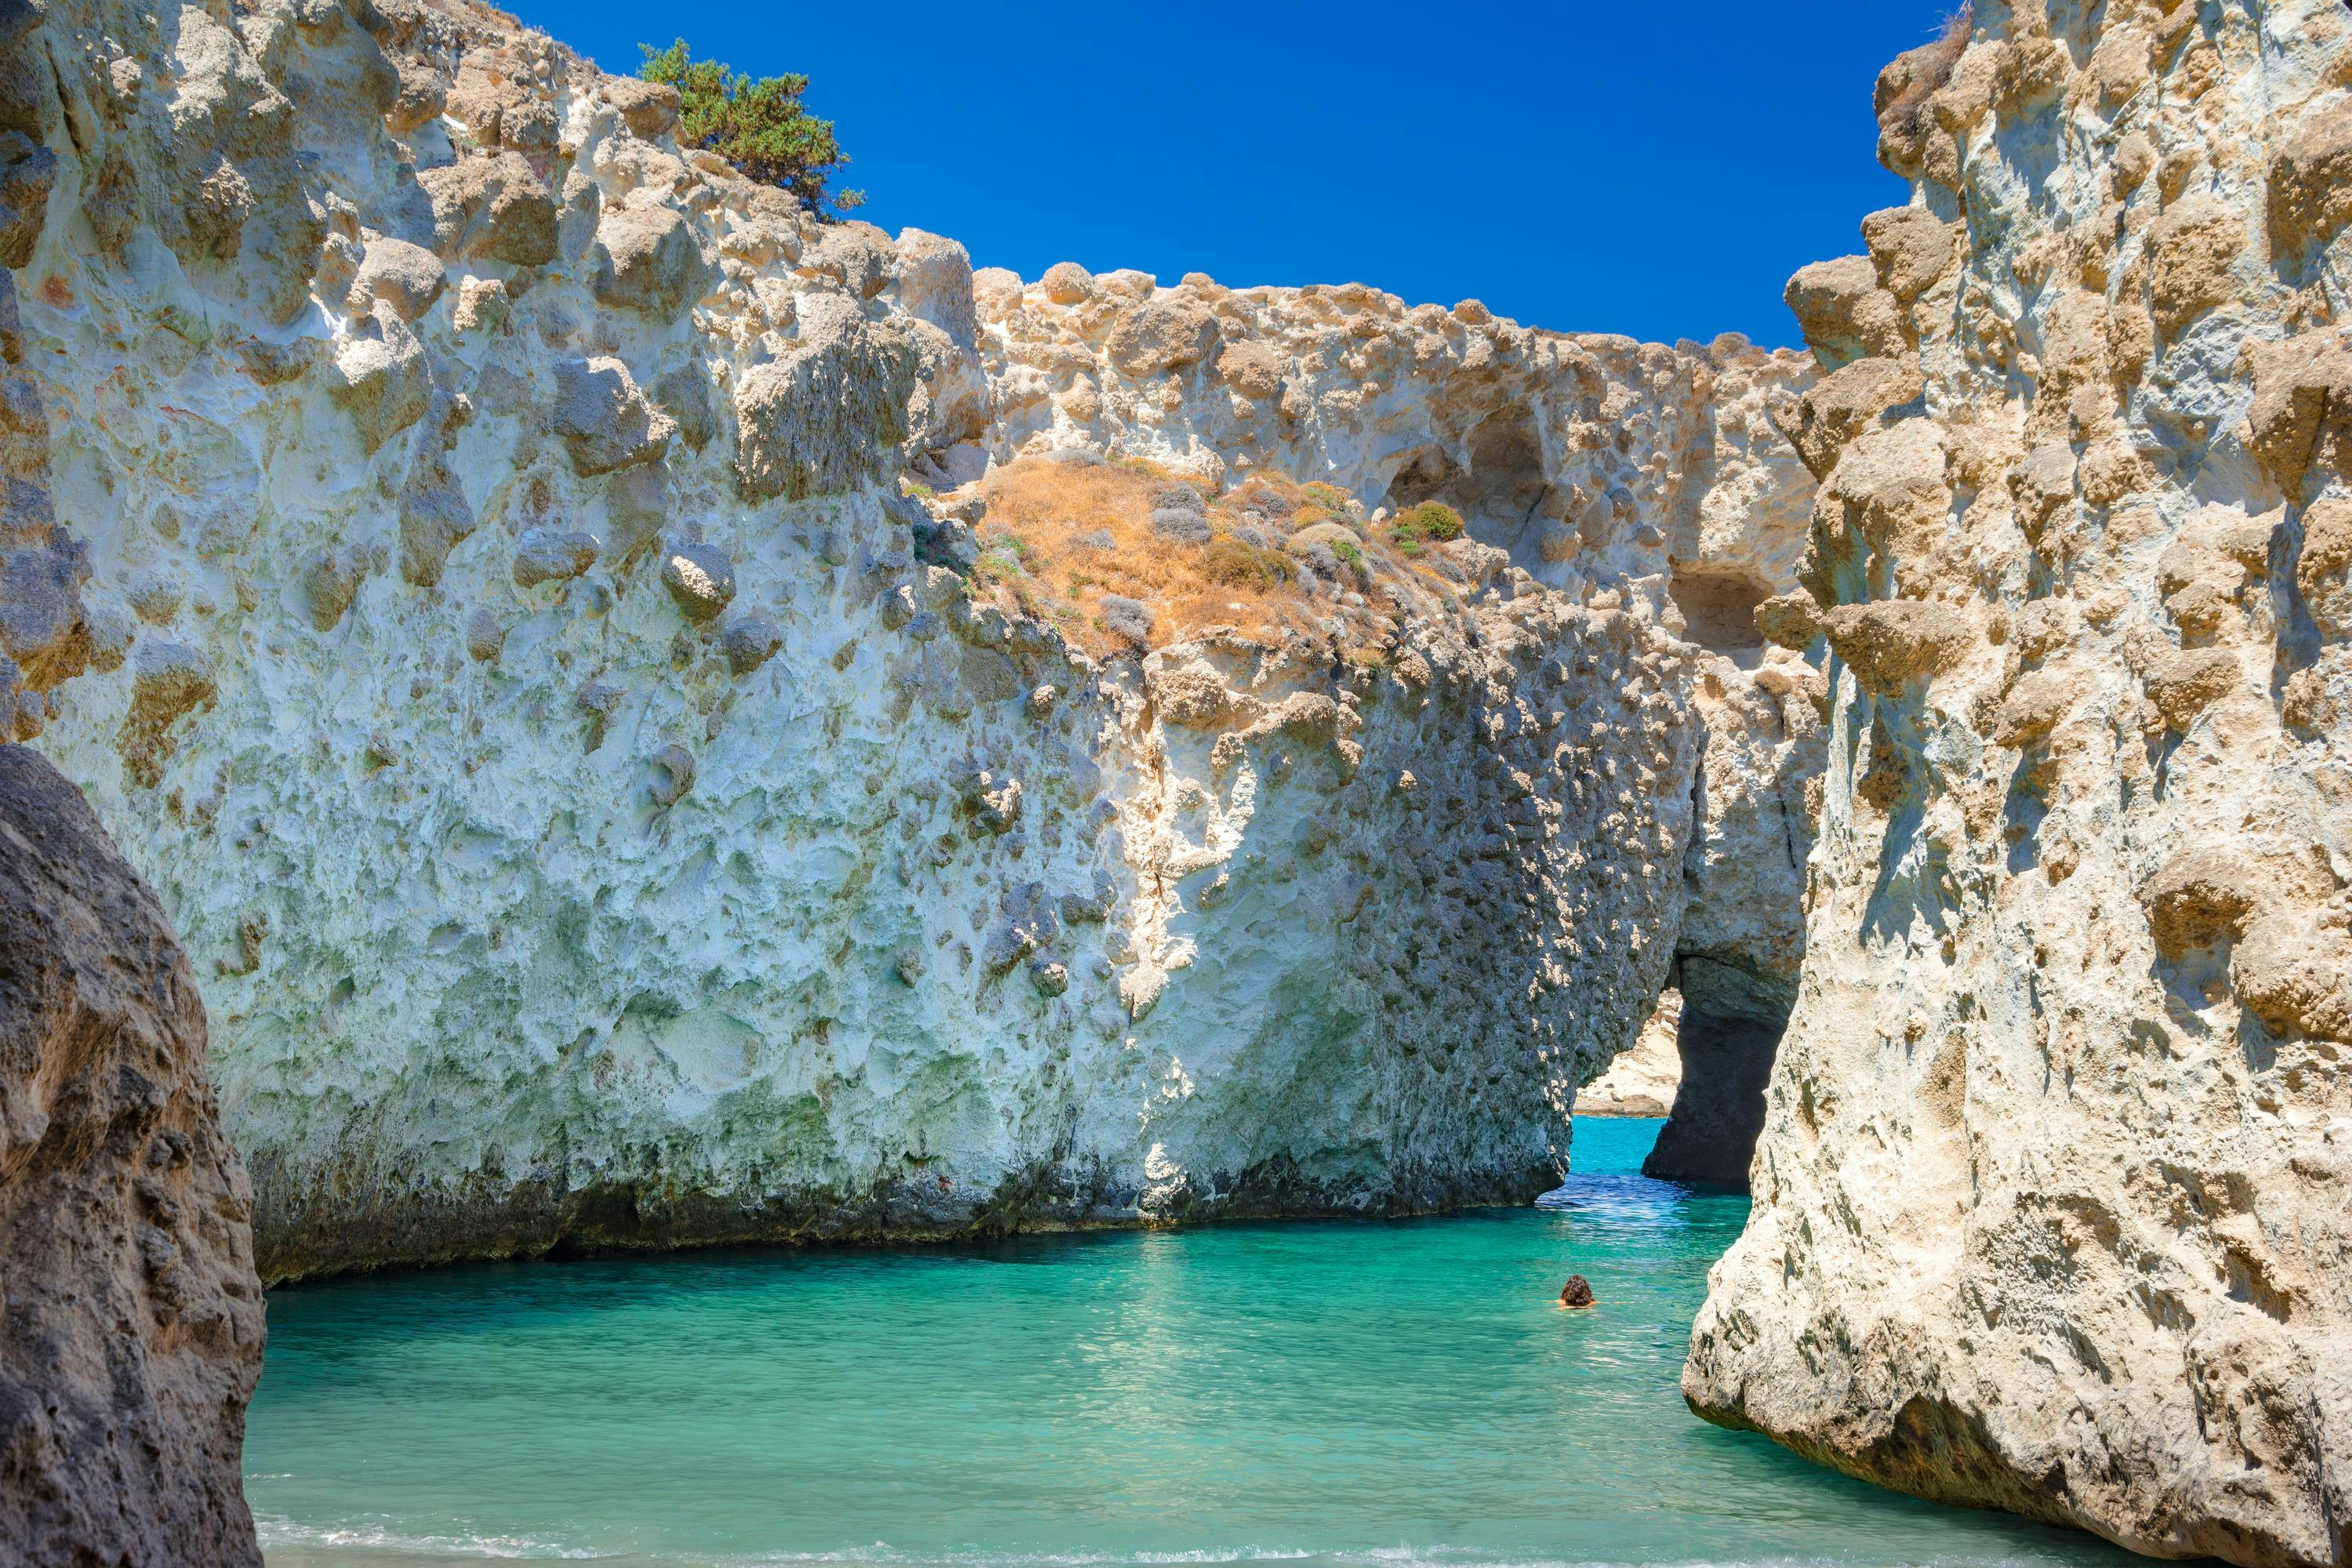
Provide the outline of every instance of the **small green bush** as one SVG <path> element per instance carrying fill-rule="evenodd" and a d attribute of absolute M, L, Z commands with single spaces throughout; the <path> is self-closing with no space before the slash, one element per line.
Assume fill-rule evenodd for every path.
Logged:
<path fill-rule="evenodd" d="M 1407 510 L 1389 524 L 1389 538 L 1408 558 L 1420 555 L 1428 542 L 1443 542 L 1460 538 L 1465 529 L 1460 513 L 1450 506 L 1432 500 Z"/>
<path fill-rule="evenodd" d="M 1033 573 L 1040 570 L 1041 559 L 1034 546 L 1021 534 L 1003 530 L 992 530 L 981 536 L 979 542 L 983 551 L 990 554 L 1008 557 L 1015 570 Z"/>
<path fill-rule="evenodd" d="M 827 189 L 834 172 L 851 162 L 836 142 L 834 123 L 809 114 L 802 100 L 810 82 L 804 75 L 790 74 L 756 79 L 732 71 L 724 62 L 694 59 L 682 37 L 662 51 L 644 45 L 643 79 L 677 88 L 682 100 L 678 135 L 681 145 L 713 151 L 749 178 L 793 192 L 808 210 L 822 216 L 846 211 L 862 204 L 862 192 Z"/>

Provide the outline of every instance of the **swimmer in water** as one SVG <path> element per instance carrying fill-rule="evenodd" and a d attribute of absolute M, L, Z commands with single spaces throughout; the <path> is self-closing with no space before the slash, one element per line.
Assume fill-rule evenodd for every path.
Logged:
<path fill-rule="evenodd" d="M 1570 1276 L 1559 1296 L 1559 1302 L 1564 1307 L 1571 1309 L 1582 1309 L 1595 1306 L 1595 1299 L 1588 1281 L 1581 1274 Z"/>

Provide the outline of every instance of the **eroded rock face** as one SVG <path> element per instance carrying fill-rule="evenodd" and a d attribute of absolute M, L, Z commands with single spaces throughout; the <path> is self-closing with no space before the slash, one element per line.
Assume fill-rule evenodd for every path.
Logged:
<path fill-rule="evenodd" d="M 80 794 L 47 763 L 22 746 L 0 743 L 0 1258 L 5 1258 L 6 1308 L 0 1327 L 0 1557 L 26 1568 L 76 1568 L 89 1562 L 252 1566 L 261 1563 L 239 1479 L 244 1413 L 262 1363 L 265 1322 L 250 1237 L 251 1189 L 222 1131 L 205 1069 L 205 1018 L 193 976 L 156 900 L 117 853 Z"/>
<path fill-rule="evenodd" d="M 1374 504 L 1400 509 L 1433 498 L 1459 508 L 1473 535 L 1542 584 L 1580 598 L 1627 584 L 1663 605 L 1675 571 L 1741 581 L 1763 595 L 1792 586 L 1812 489 L 1796 453 L 1773 426 L 1775 406 L 1811 387 L 1817 373 L 1800 354 L 1759 351 L 1738 337 L 1672 348 L 1612 336 L 1545 331 L 1495 318 L 1481 306 L 1414 306 L 1367 286 L 1229 289 L 1196 273 L 1166 289 L 1140 272 L 1089 278 L 1063 263 L 1032 284 L 994 268 L 974 275 L 980 345 L 992 387 L 995 418 L 979 439 L 935 457 L 943 480 L 992 459 L 1081 447 L 1146 459 L 1221 484 L 1262 468 L 1329 481 Z M 1743 646 L 1755 646 L 1752 625 L 1733 627 Z"/>
<path fill-rule="evenodd" d="M 1803 274 L 1790 290 L 1831 376 L 1789 424 L 1823 479 L 1803 586 L 1767 618 L 1822 667 L 1830 728 L 1801 990 L 1768 1091 L 1749 1229 L 1715 1271 L 1683 1380 L 1692 1407 L 1858 1475 L 1928 1496 L 2083 1525 L 2144 1552 L 2266 1564 L 2343 1563 L 2352 1446 L 2352 1065 L 2342 1036 L 2352 868 L 2352 715 L 2336 514 L 2352 490 L 2342 399 L 2346 205 L 2336 191 L 2352 70 L 2352 17 L 2341 5 L 2041 6 L 1979 2 L 1965 51 L 1906 58 L 1881 85 L 1883 156 L 1916 185 L 1912 206 L 1865 223 L 1876 289 L 1851 264 Z"/>
<path fill-rule="evenodd" d="M 1081 447 L 1147 459 L 1218 484 L 1263 469 L 1336 482 L 1392 510 L 1435 499 L 1461 510 L 1472 539 L 1507 556 L 1515 581 L 1587 605 L 1646 606 L 1694 648 L 1692 709 L 1706 739 L 1676 952 L 1698 963 L 1692 1037 L 1736 1069 L 1740 1104 L 1754 1102 L 1795 991 L 1804 937 L 1801 901 L 1811 834 L 1805 789 L 1823 766 L 1821 672 L 1759 634 L 1757 607 L 1794 591 L 1814 492 L 1805 464 L 1920 390 L 1916 369 L 1882 363 L 1873 382 L 1805 416 L 1826 429 L 1809 435 L 1794 410 L 1831 387 L 1799 354 L 1759 352 L 1736 337 L 1670 349 L 1611 336 L 1551 333 L 1496 319 L 1479 303 L 1414 307 L 1365 286 L 1228 289 L 1195 273 L 1169 289 L 1137 272 L 1090 277 L 1066 262 L 1033 284 L 994 268 L 976 275 L 981 339 L 998 412 L 985 440 L 940 456 L 942 480 L 963 464 Z M 1743 1181 L 1759 1115 L 1713 1115 L 1705 1087 L 1667 1140 L 1662 1174 Z M 1904 287 L 1936 256 L 1937 235 L 1896 226 L 1886 242 L 1905 257 Z M 1295 553 L 1315 543 L 1311 528 L 1284 542 Z"/>
<path fill-rule="evenodd" d="M 823 224 L 672 138 L 676 105 L 464 0 L 148 20 L 116 0 L 56 0 L 26 34 L 63 95 L 31 107 L 63 216 L 25 250 L 26 385 L 91 419 L 27 418 L 90 574 L 42 679 L 43 747 L 92 795 L 182 924 L 213 1007 L 224 1109 L 253 1171 L 265 1276 L 604 1245 L 902 1235 L 1244 1213 L 1402 1212 L 1528 1195 L 1556 1180 L 1572 1093 L 1630 1042 L 1679 954 L 1792 984 L 1803 780 L 1821 766 L 1811 667 L 1754 637 L 1750 606 L 1793 589 L 1814 483 L 1770 415 L 1814 378 L 1799 356 L 1532 333 L 1470 304 L 1432 313 L 1362 289 L 1251 292 L 1062 268 L 1034 290 L 984 273 L 940 236 Z M 976 570 L 971 516 L 900 493 L 902 471 L 950 486 L 1025 450 L 1082 447 L 1233 479 L 1253 466 L 1350 483 L 1376 504 L 1457 500 L 1473 525 L 1380 609 L 1331 582 L 1328 625 L 1265 643 L 1105 602 L 1106 626 L 1134 650 L 1094 658 Z"/>
<path fill-rule="evenodd" d="M 25 350 L 13 274 L 0 270 L 0 742 L 32 740 L 44 729 L 51 710 L 48 693 L 97 661 L 104 668 L 120 668 L 131 619 L 126 612 L 94 628 L 79 592 L 90 574 L 87 546 L 57 521 L 49 492 L 49 432 L 39 387 L 22 366 Z"/>

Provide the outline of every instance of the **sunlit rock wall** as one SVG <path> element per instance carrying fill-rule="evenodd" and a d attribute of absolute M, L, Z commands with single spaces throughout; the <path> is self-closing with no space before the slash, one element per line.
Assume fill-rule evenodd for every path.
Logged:
<path fill-rule="evenodd" d="M 1752 351 L 1554 346 L 1562 422 L 1514 428 L 1507 462 L 1424 439 L 1415 484 L 1467 500 L 1483 538 L 1545 464 L 1584 477 L 1575 512 L 1540 501 L 1507 542 L 1451 548 L 1452 585 L 1402 600 L 1375 663 L 1349 662 L 1350 627 L 1268 646 L 1218 634 L 1097 661 L 970 575 L 962 525 L 899 497 L 898 472 L 962 478 L 1034 436 L 983 287 L 950 240 L 816 222 L 673 139 L 674 102 L 484 8 L 452 3 L 148 8 L 66 0 L 7 22 L 23 369 L 12 384 L 10 631 L 18 725 L 85 790 L 178 921 L 204 985 L 226 1118 L 253 1172 L 266 1275 L 588 1246 L 895 1235 L 1239 1213 L 1395 1212 L 1529 1194 L 1556 1178 L 1572 1089 L 1630 1042 L 1673 965 L 1692 887 L 1738 854 L 1701 714 L 1753 649 L 1706 650 L 1669 589 L 1676 553 L 1746 574 L 1736 595 L 1782 587 L 1804 480 L 1758 415 L 1765 389 L 1810 374 Z M 1535 388 L 1464 364 L 1461 398 L 1499 410 Z M 1536 335 L 1483 321 L 1453 336 L 1466 360 Z M 41 464 L 64 536 L 35 513 Z"/>
<path fill-rule="evenodd" d="M 2352 13 L 2332 0 L 2257 5 L 2140 0 L 2093 7 L 1978 0 L 1970 32 L 1897 61 L 1879 82 L 1883 159 L 1915 184 L 1912 205 L 1863 221 L 1869 253 L 1801 271 L 1789 296 L 1827 367 L 1790 426 L 1823 479 L 1801 596 L 1766 605 L 1764 621 L 1830 676 L 1830 738 L 1800 997 L 1772 1078 L 1748 1231 L 1715 1271 L 1683 1383 L 1694 1408 L 1860 1475 L 1927 1495 L 2083 1525 L 2144 1552 L 2261 1563 L 2342 1563 L 2352 1511 L 2352 354 L 2341 331 L 2352 195 Z"/>
<path fill-rule="evenodd" d="M 1195 273 L 1167 289 L 1131 270 L 1095 275 L 1065 262 L 1030 284 L 996 269 L 978 275 L 980 344 L 996 395 L 997 423 L 940 462 L 944 483 L 992 458 L 1085 447 L 1234 481 L 1262 469 L 1337 483 L 1392 511 L 1434 499 L 1459 508 L 1473 537 L 1507 553 L 1517 580 L 1589 605 L 1646 605 L 1696 649 L 1690 693 L 1704 739 L 1695 830 L 1685 851 L 1686 901 L 1676 942 L 1685 1053 L 1706 1058 L 1651 1164 L 1659 1175 L 1743 1184 L 1761 1114 L 1761 1089 L 1803 956 L 1802 869 L 1812 841 L 1805 787 L 1822 769 L 1820 672 L 1758 632 L 1754 607 L 1795 587 L 1813 486 L 1794 443 L 1796 405 L 1819 374 L 1811 355 L 1759 351 L 1737 337 L 1667 347 L 1609 336 L 1551 333 L 1495 318 L 1480 302 L 1414 307 L 1364 285 L 1228 289 Z"/>

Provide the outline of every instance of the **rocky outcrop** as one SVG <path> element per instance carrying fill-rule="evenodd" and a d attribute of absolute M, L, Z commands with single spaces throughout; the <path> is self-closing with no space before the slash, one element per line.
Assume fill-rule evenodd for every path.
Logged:
<path fill-rule="evenodd" d="M 1930 1497 L 2082 1525 L 2143 1552 L 2265 1564 L 2343 1563 L 2352 1507 L 2352 1082 L 2342 1002 L 2352 964 L 2352 725 L 2336 517 L 2352 485 L 2344 431 L 2342 132 L 2352 110 L 2352 16 L 2340 5 L 2043 6 L 1979 0 L 1973 31 L 1894 66 L 1880 85 L 1883 159 L 1915 185 L 1910 205 L 1864 222 L 1868 255 L 1801 274 L 1790 295 L 1829 376 L 1786 421 L 1822 481 L 1799 595 L 1771 605 L 1766 624 L 1825 671 L 1829 728 L 1801 989 L 1770 1082 L 1748 1230 L 1714 1272 L 1683 1381 L 1693 1408 L 1859 1475 Z"/>
<path fill-rule="evenodd" d="M 976 278 L 982 346 L 998 412 L 983 438 L 938 457 L 941 479 L 989 460 L 1080 447 L 1160 463 L 1222 484 L 1265 469 L 1328 480 L 1395 510 L 1434 499 L 1459 509 L 1475 540 L 1505 552 L 1518 580 L 1581 603 L 1653 605 L 1673 633 L 1695 645 L 1691 700 L 1705 741 L 1675 952 L 1688 963 L 1685 1041 L 1708 1063 L 1654 1156 L 1653 1174 L 1741 1185 L 1761 1119 L 1761 1087 L 1794 994 L 1805 937 L 1801 900 L 1811 835 L 1805 791 L 1823 767 L 1821 672 L 1759 632 L 1757 606 L 1794 590 L 1812 489 L 1794 408 L 1821 397 L 1815 369 L 1794 354 L 1762 353 L 1736 337 L 1669 348 L 1615 337 L 1545 332 L 1496 318 L 1478 302 L 1414 307 L 1365 286 L 1228 289 L 1195 273 L 1168 289 L 1136 271 L 1092 275 L 1064 262 L 1034 285 L 992 268 Z"/>
<path fill-rule="evenodd" d="M 103 668 L 120 667 L 126 633 L 120 625 L 91 626 L 79 592 L 91 573 L 85 545 L 58 523 L 50 496 L 48 419 L 38 385 L 24 366 L 26 345 L 14 275 L 0 268 L 0 743 L 33 739 L 44 728 L 51 710 L 50 692 L 96 661 Z M 21 266 L 38 238 L 56 158 L 9 123 L 27 111 L 0 100 L 0 264 Z M 9 18 L 0 27 L 23 25 Z"/>
<path fill-rule="evenodd" d="M 250 1242 L 250 1188 L 222 1131 L 205 1071 L 205 1018 L 194 979 L 157 900 L 117 853 L 82 796 L 46 762 L 21 746 L 0 744 L 0 1256 L 6 1259 L 6 1306 L 0 1334 L 0 1558 L 26 1568 L 74 1568 L 90 1563 L 259 1565 L 239 1476 L 244 1412 L 261 1366 L 265 1322 Z"/>
<path fill-rule="evenodd" d="M 1617 1057 L 1601 1076 L 1579 1090 L 1574 1108 L 1577 1116 L 1654 1119 L 1668 1116 L 1676 1097 L 1682 1074 L 1677 1036 L 1682 1009 L 1680 993 L 1670 987 L 1661 994 L 1658 1005 L 1632 1047 Z"/>
<path fill-rule="evenodd" d="M 1762 1120 L 1762 1091 L 1791 1006 L 1804 951 L 1803 880 L 1812 841 L 1811 800 L 1825 763 L 1821 710 L 1826 689 L 1817 671 L 1776 647 L 1771 660 L 1758 662 L 1752 654 L 1717 655 L 1700 673 L 1694 700 L 1707 741 L 1698 784 L 1697 825 L 1685 859 L 1686 895 L 1673 982 L 1682 1001 L 1675 1030 L 1681 1075 L 1670 1118 L 1643 1167 L 1652 1177 L 1744 1187 Z"/>
<path fill-rule="evenodd" d="M 149 14 L 114 0 L 58 0 L 25 24 L 26 145 L 54 163 L 48 224 L 23 251 L 26 384 L 79 419 L 30 419 L 89 576 L 79 590 L 89 669 L 42 703 L 43 749 L 88 791 L 182 926 L 212 1009 L 224 1112 L 254 1174 L 264 1275 L 585 1247 L 1125 1223 L 1221 1213 L 1400 1212 L 1530 1194 L 1555 1179 L 1573 1092 L 1631 1040 L 1684 943 L 1787 983 L 1796 954 L 1790 788 L 1820 753 L 1802 658 L 1757 643 L 1746 607 L 1791 590 L 1811 479 L 1766 413 L 1814 378 L 1797 355 L 1537 334 L 1466 304 L 1432 314 L 1363 289 L 1243 291 L 1058 268 L 1040 286 L 985 273 L 940 236 L 823 223 L 674 138 L 676 104 L 466 0 Z M 982 559 L 977 493 L 917 500 L 1034 451 L 1150 458 L 1218 491 L 1254 473 L 1339 482 L 1363 502 L 1289 557 L 1317 567 L 1311 616 L 1264 637 L 1105 596 L 1097 653 Z M 1431 498 L 1460 503 L 1472 534 L 1378 582 L 1345 534 Z M 1779 878 L 1780 918 L 1717 908 L 1762 879 Z M 1199 549 L 1197 493 L 1168 548 Z"/>

